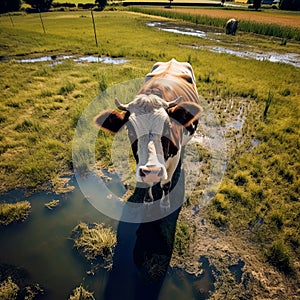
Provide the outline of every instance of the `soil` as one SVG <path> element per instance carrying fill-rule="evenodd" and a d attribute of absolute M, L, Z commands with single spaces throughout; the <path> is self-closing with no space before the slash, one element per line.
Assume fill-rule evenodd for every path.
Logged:
<path fill-rule="evenodd" d="M 284 274 L 266 262 L 261 252 L 259 251 L 255 242 L 251 240 L 251 235 L 246 232 L 238 233 L 223 229 L 218 228 L 211 224 L 205 216 L 205 212 L 199 212 L 195 214 L 190 208 L 183 208 L 180 217 L 181 221 L 189 224 L 190 228 L 195 228 L 189 247 L 185 255 L 178 255 L 174 254 L 171 261 L 171 266 L 183 268 L 190 274 L 197 276 L 209 271 L 204 268 L 198 258 L 203 257 L 208 261 L 210 270 L 213 270 L 214 288 L 211 292 L 209 299 L 220 300 L 249 299 L 253 300 L 282 299 L 291 299 L 295 300 L 300 299 L 300 287 L 299 283 L 300 265 L 297 265 L 294 274 Z"/>

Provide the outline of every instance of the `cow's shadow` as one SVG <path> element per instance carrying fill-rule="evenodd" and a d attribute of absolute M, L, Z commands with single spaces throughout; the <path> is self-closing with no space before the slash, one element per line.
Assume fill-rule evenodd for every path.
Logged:
<path fill-rule="evenodd" d="M 108 280 L 106 286 L 104 299 L 109 300 L 114 300 L 118 299 L 127 300 L 153 300 L 158 299 L 160 291 L 166 275 L 173 250 L 176 227 L 177 220 L 180 212 L 184 197 L 184 173 L 179 164 L 173 176 L 170 198 L 172 213 L 162 218 L 148 222 L 134 223 L 120 222 L 117 229 L 118 243 L 115 250 L 113 262 L 113 267 L 109 274 Z M 143 197 L 143 193 L 140 189 L 136 189 L 136 191 L 128 201 L 136 202 L 136 197 Z"/>

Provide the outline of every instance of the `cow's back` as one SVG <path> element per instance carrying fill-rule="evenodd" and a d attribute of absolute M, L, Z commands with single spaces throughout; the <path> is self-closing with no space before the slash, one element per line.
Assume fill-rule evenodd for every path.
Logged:
<path fill-rule="evenodd" d="M 154 65 L 150 73 L 145 77 L 145 81 L 143 86 L 139 92 L 139 94 L 155 94 L 161 97 L 166 101 L 171 101 L 181 96 L 183 97 L 183 102 L 192 102 L 199 103 L 199 98 L 196 87 L 195 78 L 192 68 L 190 64 L 185 62 L 179 62 L 173 59 L 168 62 L 159 62 Z"/>

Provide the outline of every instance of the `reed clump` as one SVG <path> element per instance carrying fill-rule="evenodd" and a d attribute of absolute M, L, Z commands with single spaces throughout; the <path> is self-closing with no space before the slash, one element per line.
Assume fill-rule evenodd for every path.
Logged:
<path fill-rule="evenodd" d="M 0 225 L 7 225 L 13 222 L 24 221 L 28 216 L 30 212 L 31 206 L 29 201 L 19 201 L 21 202 L 13 203 L 1 203 L 0 206 Z"/>
<path fill-rule="evenodd" d="M 16 283 L 14 283 L 10 276 L 9 278 L 8 276 L 7 280 L 4 281 L 0 283 L 0 299 L 5 300 L 12 300 L 17 299 L 18 293 L 18 292 L 20 289 Z"/>
<path fill-rule="evenodd" d="M 80 286 L 75 288 L 72 295 L 70 295 L 69 300 L 95 300 L 95 297 L 93 296 L 93 292 L 91 292 L 87 290 L 81 285 Z"/>
<path fill-rule="evenodd" d="M 99 223 L 87 224 L 81 221 L 72 231 L 71 237 L 74 241 L 74 246 L 77 250 L 83 254 L 88 261 L 101 260 L 100 265 L 106 269 L 111 269 L 112 265 L 112 258 L 115 247 L 117 243 L 117 238 L 116 234 L 111 227 L 105 227 L 103 223 Z"/>
<path fill-rule="evenodd" d="M 58 206 L 60 201 L 58 200 L 53 200 L 49 202 L 44 204 L 44 206 L 50 210 L 52 210 Z"/>

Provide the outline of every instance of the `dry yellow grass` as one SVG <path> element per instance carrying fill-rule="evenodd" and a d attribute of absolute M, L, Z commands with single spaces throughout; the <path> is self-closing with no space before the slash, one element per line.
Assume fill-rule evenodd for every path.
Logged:
<path fill-rule="evenodd" d="M 232 10 L 212 9 L 178 8 L 174 8 L 171 10 L 182 13 L 186 13 L 210 16 L 211 17 L 228 18 L 235 18 L 241 21 L 245 20 L 246 21 L 252 21 L 260 23 L 266 23 L 277 24 L 283 26 L 287 26 L 291 27 L 300 28 L 300 15 L 296 13 L 295 14 L 275 13 L 271 13 L 263 11 L 244 11 Z"/>

